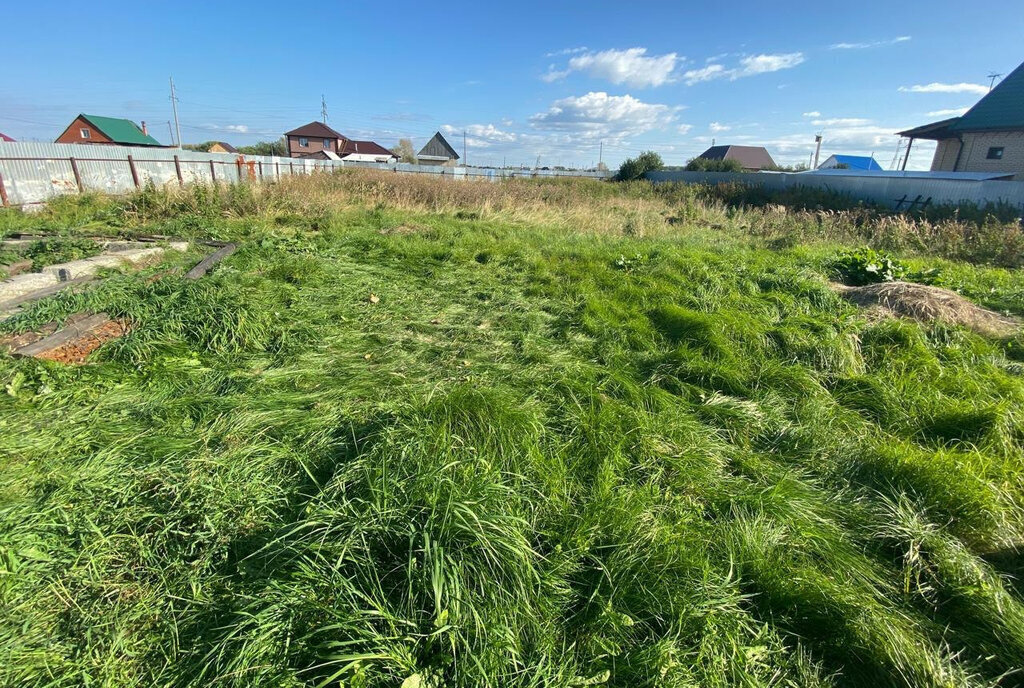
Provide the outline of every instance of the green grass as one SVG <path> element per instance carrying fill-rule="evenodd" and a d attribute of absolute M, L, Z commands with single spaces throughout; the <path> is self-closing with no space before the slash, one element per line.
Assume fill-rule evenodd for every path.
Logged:
<path fill-rule="evenodd" d="M 1023 379 L 1018 344 L 992 340 L 949 325 L 868 320 L 826 286 L 836 238 L 779 248 L 769 236 L 701 225 L 710 208 L 682 199 L 660 218 L 638 203 L 639 225 L 607 208 L 634 203 L 642 191 L 584 187 L 616 231 L 569 228 L 560 185 L 536 186 L 551 197 L 526 217 L 457 199 L 444 208 L 337 193 L 335 209 L 298 195 L 269 203 L 245 189 L 223 190 L 232 213 L 190 214 L 158 194 L 56 209 L 43 217 L 5 215 L 0 224 L 117 234 L 164 229 L 245 240 L 243 247 L 202 281 L 145 277 L 197 258 L 195 253 L 133 275 L 116 275 L 91 292 L 49 298 L 1 327 L 18 331 L 83 310 L 102 310 L 134 322 L 133 333 L 104 347 L 88 367 L 0 357 L 0 664 L 0 686 L 223 686 L 1014 686 L 1024 681 L 1024 598 L 1018 581 L 1024 532 Z M 900 256 L 917 271 L 937 267 L 966 294 L 1012 313 L 1024 313 L 1024 277 L 1018 272 L 906 253 Z M 693 217 L 672 230 L 667 217 Z M 471 185 L 450 193 L 486 193 Z"/>

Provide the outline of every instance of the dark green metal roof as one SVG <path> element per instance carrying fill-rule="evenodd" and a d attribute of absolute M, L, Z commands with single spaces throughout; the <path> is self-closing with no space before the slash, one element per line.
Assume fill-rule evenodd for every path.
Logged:
<path fill-rule="evenodd" d="M 121 144 L 158 146 L 162 145 L 154 138 L 145 133 L 131 120 L 125 119 L 80 114 L 81 117 L 89 122 L 112 141 Z"/>
<path fill-rule="evenodd" d="M 989 130 L 1024 129 L 1024 63 L 1008 75 L 972 108 L 949 128 L 956 132 Z"/>

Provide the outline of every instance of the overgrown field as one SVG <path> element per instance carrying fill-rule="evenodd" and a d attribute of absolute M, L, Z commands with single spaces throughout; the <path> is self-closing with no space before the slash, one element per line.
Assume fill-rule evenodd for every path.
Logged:
<path fill-rule="evenodd" d="M 7 686 L 890 686 L 1014 686 L 1024 684 L 1024 399 L 1024 338 L 983 336 L 950 324 L 881 319 L 857 310 L 827 285 L 836 252 L 864 244 L 895 253 L 917 274 L 1001 312 L 1024 317 L 1023 242 L 1019 222 L 891 217 L 868 211 L 738 207 L 710 190 L 588 183 L 451 183 L 382 174 L 344 174 L 255 187 L 143 192 L 127 199 L 65 199 L 40 214 L 0 213 L 0 230 L 53 230 L 70 236 L 146 232 L 240 240 L 244 246 L 202 281 L 187 283 L 167 269 L 196 261 L 197 253 L 110 279 L 87 293 L 52 297 L 0 326 L 18 332 L 89 309 L 128 319 L 134 329 L 78 367 L 0 355 L 0 684 Z"/>

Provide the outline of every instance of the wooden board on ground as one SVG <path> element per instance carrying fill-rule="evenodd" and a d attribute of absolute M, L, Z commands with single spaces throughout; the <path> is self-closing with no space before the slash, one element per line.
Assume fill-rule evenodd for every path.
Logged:
<path fill-rule="evenodd" d="M 124 334 L 126 330 L 123 324 L 110 319 L 106 313 L 98 313 L 80 319 L 70 323 L 62 329 L 39 340 L 16 349 L 12 352 L 16 356 L 30 356 L 55 360 L 74 359 L 66 362 L 78 362 L 105 341 Z"/>
<path fill-rule="evenodd" d="M 237 250 L 237 245 L 233 243 L 228 243 L 204 259 L 184 275 L 185 279 L 196 280 L 206 275 L 212 267 Z"/>

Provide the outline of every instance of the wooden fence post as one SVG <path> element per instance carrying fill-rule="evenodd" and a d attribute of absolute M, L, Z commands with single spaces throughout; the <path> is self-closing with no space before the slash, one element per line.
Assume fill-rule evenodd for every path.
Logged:
<path fill-rule="evenodd" d="M 179 182 L 179 186 L 183 186 L 183 177 L 181 168 L 180 159 L 178 155 L 173 155 L 175 167 L 177 178 Z"/>
<path fill-rule="evenodd" d="M 10 205 L 7 193 L 5 188 L 2 174 L 0 174 L 0 202 L 4 208 Z"/>
<path fill-rule="evenodd" d="M 280 179 L 280 163 L 277 161 L 275 161 L 275 179 L 278 180 Z"/>
<path fill-rule="evenodd" d="M 130 169 L 134 185 L 136 189 L 140 188 L 140 181 L 137 169 L 132 155 L 128 155 L 127 159 Z"/>
<path fill-rule="evenodd" d="M 294 176 L 294 164 L 293 162 L 289 162 L 290 170 L 290 176 Z"/>
<path fill-rule="evenodd" d="M 76 183 L 80 193 L 84 193 L 84 187 L 83 183 L 78 167 L 76 159 L 74 157 L 70 157 L 69 159 Z"/>
<path fill-rule="evenodd" d="M 261 180 L 263 179 L 264 174 L 262 161 L 257 161 L 258 163 L 258 173 Z"/>
<path fill-rule="evenodd" d="M 211 182 L 216 182 L 215 167 L 215 165 L 214 160 L 210 159 L 209 162 L 210 169 L 211 175 Z"/>

